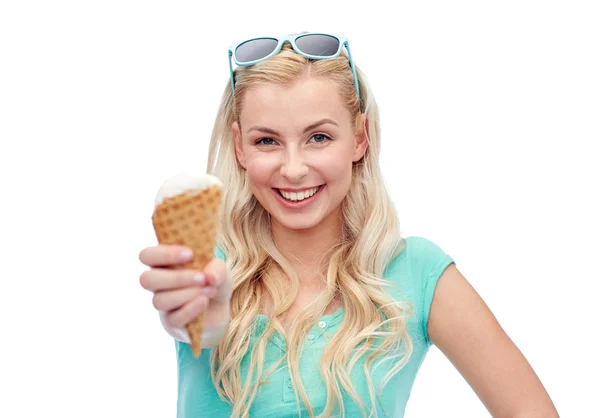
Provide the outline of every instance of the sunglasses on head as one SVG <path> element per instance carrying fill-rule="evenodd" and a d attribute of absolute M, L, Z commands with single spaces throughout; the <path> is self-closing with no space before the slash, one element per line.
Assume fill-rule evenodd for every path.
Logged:
<path fill-rule="evenodd" d="M 343 46 L 347 51 L 349 60 L 354 79 L 357 94 L 360 102 L 360 95 L 357 77 L 347 38 L 328 34 L 318 33 L 307 33 L 292 36 L 272 37 L 263 37 L 255 38 L 238 43 L 229 47 L 229 61 L 231 85 L 233 95 L 235 86 L 234 74 L 232 64 L 232 58 L 236 65 L 241 66 L 249 66 L 254 65 L 275 55 L 279 52 L 285 42 L 289 42 L 296 53 L 310 59 L 317 60 L 331 59 L 339 56 Z"/>

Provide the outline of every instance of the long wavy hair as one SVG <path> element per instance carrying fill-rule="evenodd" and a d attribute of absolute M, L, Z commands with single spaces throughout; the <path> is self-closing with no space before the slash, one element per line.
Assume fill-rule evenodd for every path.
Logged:
<path fill-rule="evenodd" d="M 412 314 L 412 303 L 404 304 L 394 300 L 385 288 L 392 284 L 383 279 L 384 270 L 391 260 L 405 248 L 405 241 L 401 236 L 397 214 L 385 187 L 378 160 L 380 151 L 380 132 L 378 107 L 362 72 L 356 67 L 361 99 L 359 103 L 347 55 L 343 52 L 337 59 L 311 60 L 295 53 L 286 43 L 278 55 L 253 66 L 235 68 L 236 89 L 233 96 L 229 80 L 224 90 L 212 134 L 209 151 L 207 172 L 218 176 L 224 184 L 223 213 L 217 243 L 226 255 L 226 262 L 234 280 L 231 308 L 231 321 L 226 335 L 211 357 L 211 375 L 219 397 L 232 405 L 232 417 L 247 417 L 259 388 L 282 362 L 286 361 L 291 375 L 298 407 L 301 401 L 312 418 L 315 414 L 301 380 L 298 365 L 305 336 L 335 299 L 342 302 L 344 315 L 339 329 L 327 344 L 320 359 L 319 369 L 326 386 L 327 403 L 321 416 L 328 417 L 337 409 L 344 416 L 342 389 L 357 403 L 366 417 L 365 405 L 353 387 L 350 374 L 357 361 L 364 357 L 364 371 L 372 407 L 369 416 L 377 416 L 376 400 L 379 396 L 369 372 L 376 361 L 393 359 L 392 366 L 382 380 L 379 390 L 407 363 L 412 353 L 413 345 L 407 330 L 407 320 Z M 298 314 L 289 334 L 283 329 L 282 320 L 293 303 L 299 284 L 298 277 L 288 261 L 278 249 L 272 238 L 270 216 L 253 195 L 245 171 L 237 161 L 231 123 L 238 121 L 244 96 L 248 89 L 263 83 L 289 84 L 306 75 L 326 78 L 337 84 L 342 102 L 352 116 L 356 127 L 360 127 L 361 113 L 366 113 L 368 122 L 368 146 L 364 157 L 354 164 L 350 191 L 342 203 L 343 230 L 338 243 L 323 257 L 322 268 L 318 273 L 325 290 Z M 264 365 L 266 343 L 277 330 L 285 339 L 287 350 L 279 361 L 266 371 Z M 274 304 L 267 327 L 255 343 L 251 345 L 254 321 L 268 299 Z M 240 368 L 242 359 L 250 353 L 250 365 L 244 382 Z"/>

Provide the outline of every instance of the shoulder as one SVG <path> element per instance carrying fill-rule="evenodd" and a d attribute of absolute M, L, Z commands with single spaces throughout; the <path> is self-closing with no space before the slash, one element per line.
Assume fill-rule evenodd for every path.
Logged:
<path fill-rule="evenodd" d="M 450 255 L 446 252 L 435 242 L 427 238 L 420 236 L 410 236 L 404 239 L 405 243 L 403 248 L 398 255 L 395 256 L 389 264 L 387 268 L 388 273 L 392 273 L 396 271 L 400 268 L 409 268 L 414 280 L 416 278 L 422 279 L 441 272 L 449 263 L 454 261 Z"/>
<path fill-rule="evenodd" d="M 402 295 L 400 300 L 407 300 L 413 305 L 415 318 L 421 336 L 429 346 L 429 336 L 427 332 L 427 323 L 437 283 L 445 269 L 455 262 L 452 256 L 445 251 L 433 240 L 420 236 L 405 237 L 405 245 L 401 252 L 390 262 L 386 270 L 386 278 L 394 283 L 399 289 Z"/>
<path fill-rule="evenodd" d="M 439 276 L 449 263 L 453 262 L 453 258 L 435 242 L 424 237 L 414 236 L 416 237 L 410 237 L 411 241 L 409 248 L 411 252 L 411 260 L 417 271 L 424 277 L 429 276 L 429 278 L 439 278 Z"/>

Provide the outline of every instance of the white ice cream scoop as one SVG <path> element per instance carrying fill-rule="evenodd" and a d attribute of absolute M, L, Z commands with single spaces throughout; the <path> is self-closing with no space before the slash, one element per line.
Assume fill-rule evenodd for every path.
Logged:
<path fill-rule="evenodd" d="M 195 191 L 199 191 L 210 187 L 216 185 L 223 187 L 222 182 L 215 176 L 204 173 L 198 173 L 184 172 L 167 179 L 159 189 L 155 199 L 155 206 L 158 206 L 164 199 L 188 192 Z"/>

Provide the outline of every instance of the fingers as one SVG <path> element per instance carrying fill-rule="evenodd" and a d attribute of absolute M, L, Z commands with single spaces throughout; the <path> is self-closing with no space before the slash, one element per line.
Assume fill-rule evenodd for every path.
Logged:
<path fill-rule="evenodd" d="M 207 309 L 209 304 L 208 298 L 204 296 L 200 296 L 183 305 L 180 309 L 165 313 L 165 321 L 171 326 L 177 328 L 184 329 L 186 325 Z"/>
<path fill-rule="evenodd" d="M 160 311 L 170 311 L 181 308 L 191 301 L 200 297 L 203 299 L 213 298 L 216 293 L 216 289 L 213 287 L 205 287 L 203 288 L 195 287 L 179 289 L 155 293 L 153 300 L 153 304 L 156 309 Z"/>
<path fill-rule="evenodd" d="M 142 287 L 153 292 L 187 287 L 196 286 L 204 286 L 208 281 L 205 275 L 201 272 L 193 270 L 180 270 L 157 268 L 153 268 L 153 269 L 143 272 L 140 277 L 140 283 Z"/>
<path fill-rule="evenodd" d="M 158 246 L 148 247 L 142 250 L 139 254 L 139 258 L 142 263 L 150 267 L 173 266 L 187 263 L 193 259 L 193 252 L 189 247 L 174 245 L 156 245 Z"/>
<path fill-rule="evenodd" d="M 217 290 L 215 297 L 216 300 L 222 302 L 226 302 L 231 299 L 233 283 L 230 273 L 225 263 L 221 260 L 217 258 L 213 258 L 206 266 L 204 270 L 205 273 L 207 285 L 214 286 Z"/>
<path fill-rule="evenodd" d="M 215 257 L 213 257 L 204 268 L 204 272 L 206 277 L 207 284 L 212 286 L 219 287 L 223 282 L 226 277 L 227 273 L 226 266 L 223 261 Z"/>

